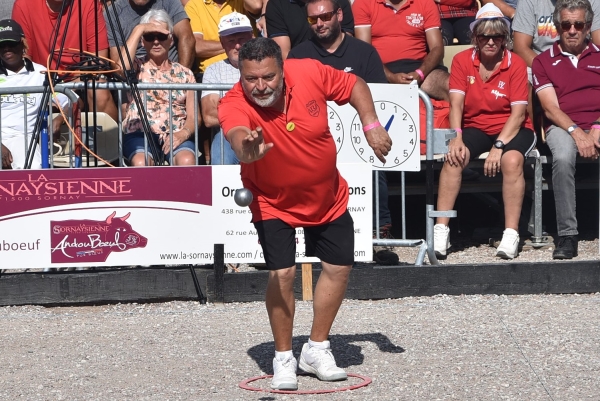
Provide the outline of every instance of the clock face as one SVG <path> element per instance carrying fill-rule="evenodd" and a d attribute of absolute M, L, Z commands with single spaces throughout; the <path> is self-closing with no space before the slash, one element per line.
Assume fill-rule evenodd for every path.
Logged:
<path fill-rule="evenodd" d="M 327 107 L 328 123 L 330 130 L 335 142 L 336 148 L 338 154 L 344 142 L 344 129 L 342 121 L 338 114 L 333 108 L 328 105 Z"/>
<path fill-rule="evenodd" d="M 350 136 L 352 145 L 355 151 L 361 159 L 375 167 L 382 168 L 392 168 L 403 164 L 417 148 L 420 139 L 417 135 L 417 125 L 414 121 L 411 116 L 402 106 L 390 101 L 375 101 L 374 104 L 379 121 L 389 134 L 392 141 L 392 149 L 386 157 L 386 163 L 384 164 L 376 157 L 372 149 L 368 144 L 363 131 L 363 126 L 357 113 L 353 119 L 350 128 Z"/>

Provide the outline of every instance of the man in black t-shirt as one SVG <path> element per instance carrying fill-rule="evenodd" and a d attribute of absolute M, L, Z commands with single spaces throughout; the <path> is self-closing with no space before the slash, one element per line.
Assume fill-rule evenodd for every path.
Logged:
<path fill-rule="evenodd" d="M 281 48 L 284 59 L 287 58 L 289 50 L 312 37 L 313 32 L 307 20 L 306 0 L 269 0 L 266 7 L 265 15 L 268 37 L 273 39 Z M 352 14 L 351 6 L 348 0 L 339 0 L 339 5 L 341 6 L 343 18 L 341 25 L 342 31 L 351 35 L 354 35 L 354 20 Z"/>
<path fill-rule="evenodd" d="M 312 33 L 312 38 L 292 48 L 287 58 L 311 58 L 337 69 L 352 73 L 362 78 L 368 83 L 388 83 L 380 56 L 373 46 L 346 34 L 342 31 L 343 13 L 339 0 L 307 0 L 306 5 L 307 17 Z M 379 229 L 381 238 L 393 238 L 390 233 L 391 227 L 391 217 L 388 205 L 388 190 L 386 172 L 380 171 L 378 175 L 379 189 Z M 397 255 L 388 249 L 384 248 L 376 248 L 374 255 L 375 261 L 382 264 L 397 264 L 399 260 Z M 375 205 L 373 209 L 374 214 L 373 219 L 375 224 L 377 215 Z"/>

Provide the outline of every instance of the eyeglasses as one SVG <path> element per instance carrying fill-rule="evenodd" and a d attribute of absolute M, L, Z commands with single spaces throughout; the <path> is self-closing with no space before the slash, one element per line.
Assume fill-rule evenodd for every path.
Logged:
<path fill-rule="evenodd" d="M 491 39 L 495 42 L 499 42 L 505 39 L 505 35 L 499 34 L 481 34 L 483 35 L 479 35 L 476 37 L 480 40 L 485 40 L 483 41 L 487 42 Z"/>
<path fill-rule="evenodd" d="M 585 22 L 581 21 L 569 22 L 571 21 L 562 21 L 560 24 L 561 29 L 566 32 L 566 31 L 570 31 L 572 26 L 574 26 L 577 31 L 582 31 L 585 27 L 587 25 Z"/>
<path fill-rule="evenodd" d="M 333 10 L 335 11 L 332 11 L 321 14 L 314 16 L 307 16 L 307 21 L 308 19 L 309 24 L 313 25 L 317 23 L 319 18 L 320 20 L 324 22 L 330 21 L 334 16 L 337 12 L 337 10 Z"/>
<path fill-rule="evenodd" d="M 157 39 L 160 41 L 164 41 L 168 39 L 170 35 L 168 34 L 161 33 L 157 32 L 152 32 L 154 33 L 147 33 L 142 35 L 143 39 L 148 42 L 153 42 Z"/>
<path fill-rule="evenodd" d="M 20 45 L 22 43 L 19 41 L 4 41 L 0 42 L 0 48 L 3 47 L 14 48 Z"/>

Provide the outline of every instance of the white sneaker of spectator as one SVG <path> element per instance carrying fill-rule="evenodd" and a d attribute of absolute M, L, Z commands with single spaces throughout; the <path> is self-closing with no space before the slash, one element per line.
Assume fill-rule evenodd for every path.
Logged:
<path fill-rule="evenodd" d="M 298 386 L 296 373 L 297 369 L 297 362 L 291 351 L 278 353 L 273 360 L 273 366 L 274 374 L 271 383 L 271 388 L 278 390 L 286 390 L 293 391 L 297 390 Z"/>
<path fill-rule="evenodd" d="M 502 239 L 500 244 L 497 249 L 497 256 L 504 259 L 511 259 L 515 258 L 518 254 L 518 249 L 520 238 L 518 232 L 510 228 L 504 230 Z"/>
<path fill-rule="evenodd" d="M 447 251 L 450 247 L 449 236 L 449 227 L 443 224 L 436 224 L 434 227 L 434 251 L 437 256 L 447 256 Z"/>
<path fill-rule="evenodd" d="M 318 345 L 314 346 L 307 343 L 303 345 L 302 354 L 301 352 L 299 366 L 303 371 L 316 375 L 321 381 L 332 381 L 347 380 L 347 373 L 341 368 L 337 367 L 335 360 L 330 348 L 330 341 L 324 341 Z"/>

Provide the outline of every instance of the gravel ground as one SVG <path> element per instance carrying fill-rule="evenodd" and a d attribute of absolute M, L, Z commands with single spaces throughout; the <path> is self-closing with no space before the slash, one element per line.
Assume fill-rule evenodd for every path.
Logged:
<path fill-rule="evenodd" d="M 239 389 L 238 385 L 243 379 L 269 373 L 274 348 L 263 303 L 203 305 L 193 302 L 176 302 L 140 305 L 136 304 L 89 307 L 50 308 L 28 306 L 0 308 L 2 371 L 0 378 L 0 400 L 11 400 L 344 400 L 598 400 L 600 392 L 600 326 L 598 316 L 600 294 L 581 295 L 477 296 L 442 296 L 376 301 L 345 301 L 332 330 L 331 340 L 338 363 L 349 372 L 370 377 L 374 382 L 365 388 L 335 394 L 303 396 L 261 393 Z M 312 309 L 311 302 L 298 302 L 294 346 L 296 356 L 309 331 Z M 304 375 L 300 380 L 301 390 L 322 389 L 330 386 Z M 268 381 L 259 381 L 255 387 L 266 387 Z"/>

